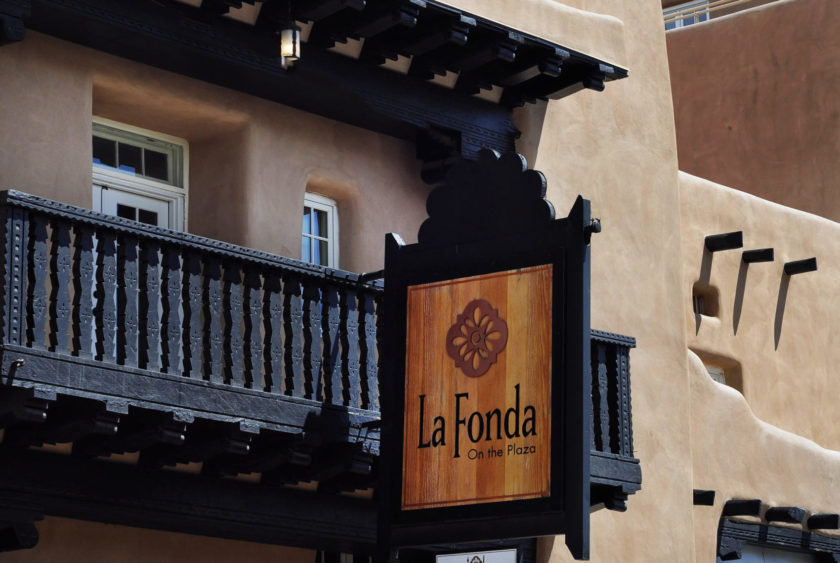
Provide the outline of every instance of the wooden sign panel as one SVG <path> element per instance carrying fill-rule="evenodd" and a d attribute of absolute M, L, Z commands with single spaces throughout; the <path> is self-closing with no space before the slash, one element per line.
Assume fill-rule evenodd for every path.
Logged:
<path fill-rule="evenodd" d="M 410 510 L 546 497 L 551 495 L 551 386 L 552 264 L 407 287 L 406 347 L 402 490 L 401 509 Z"/>
<path fill-rule="evenodd" d="M 445 183 L 433 189 L 426 203 L 429 216 L 418 232 L 418 243 L 407 245 L 395 234 L 386 235 L 382 333 L 380 506 L 378 540 L 382 562 L 404 548 L 562 534 L 575 558 L 588 557 L 591 424 L 591 379 L 589 355 L 589 239 L 598 225 L 591 218 L 589 201 L 578 197 L 567 218 L 555 219 L 553 207 L 545 199 L 545 176 L 528 168 L 522 156 L 481 151 L 477 161 L 464 160 L 451 167 Z"/>

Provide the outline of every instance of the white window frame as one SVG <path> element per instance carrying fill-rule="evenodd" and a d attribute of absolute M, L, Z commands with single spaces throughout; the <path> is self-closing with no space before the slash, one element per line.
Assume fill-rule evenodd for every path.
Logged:
<path fill-rule="evenodd" d="M 667 20 L 680 12 L 694 8 L 698 8 L 707 7 L 706 11 L 699 11 L 676 20 L 665 25 L 667 30 L 676 29 L 710 20 L 712 16 L 708 10 L 709 4 L 709 0 L 694 0 L 672 6 L 663 10 L 663 18 Z M 691 23 L 684 23 L 689 17 L 693 20 Z M 672 28 L 667 27 L 669 24 L 673 24 Z"/>
<path fill-rule="evenodd" d="M 304 192 L 304 207 L 309 207 L 326 212 L 327 218 L 327 263 L 322 265 L 331 268 L 338 268 L 339 260 L 339 249 L 338 238 L 339 234 L 338 213 L 338 207 L 336 201 L 330 198 L 311 192 Z M 304 235 L 301 227 L 301 236 L 312 239 L 312 235 Z"/>
<path fill-rule="evenodd" d="M 94 211 L 102 211 L 102 191 L 110 189 L 159 200 L 167 204 L 169 230 L 187 231 L 187 215 L 189 192 L 189 143 L 184 139 L 99 117 L 94 116 L 91 121 L 121 131 L 179 145 L 182 149 L 181 176 L 182 186 L 176 186 L 155 180 L 126 173 L 109 167 L 92 165 L 92 182 L 93 186 L 92 203 Z"/>

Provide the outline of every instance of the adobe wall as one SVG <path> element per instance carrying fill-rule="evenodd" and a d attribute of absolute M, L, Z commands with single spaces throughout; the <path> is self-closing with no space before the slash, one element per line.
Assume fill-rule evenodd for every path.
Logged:
<path fill-rule="evenodd" d="M 714 382 L 708 375 L 699 357 L 688 351 L 691 388 L 691 420 L 694 468 L 694 488 L 716 491 L 714 506 L 695 506 L 696 562 L 715 561 L 718 523 L 725 501 L 732 499 L 762 499 L 764 506 L 795 506 L 805 508 L 809 513 L 836 513 L 840 500 L 835 477 L 840 466 L 840 453 L 822 448 L 813 442 L 759 420 L 741 394 L 732 388 Z M 837 532 L 821 530 L 820 534 L 838 536 Z M 760 522 L 759 518 L 741 518 L 746 521 Z"/>
<path fill-rule="evenodd" d="M 684 275 L 681 286 L 686 295 L 685 322 L 689 347 L 705 360 L 714 364 L 727 359 L 740 365 L 741 390 L 749 406 L 759 419 L 810 439 L 825 447 L 840 450 L 840 431 L 834 418 L 823 414 L 828 407 L 816 398 L 840 396 L 840 384 L 835 373 L 840 357 L 835 325 L 840 315 L 840 249 L 830 242 L 840 239 L 840 225 L 827 219 L 778 205 L 741 192 L 683 173 L 680 177 Z M 743 230 L 744 249 L 774 248 L 774 262 L 746 264 L 741 261 L 742 249 L 709 253 L 704 251 L 704 236 Z M 693 285 L 700 280 L 718 290 L 720 304 L 717 316 L 695 315 L 689 301 Z M 817 257 L 818 271 L 789 276 L 783 273 L 784 262 Z"/>
<path fill-rule="evenodd" d="M 584 91 L 546 105 L 534 167 L 547 175 L 548 196 L 561 216 L 566 215 L 578 193 L 591 200 L 593 216 L 601 218 L 603 231 L 592 238 L 592 282 L 591 305 L 592 327 L 633 335 L 639 346 L 631 352 L 633 420 L 635 453 L 642 461 L 643 489 L 628 500 L 626 514 L 600 510 L 591 515 L 591 561 L 692 561 L 694 544 L 689 413 L 691 409 L 685 356 L 684 297 L 681 286 L 679 193 L 677 186 L 677 162 L 664 31 L 660 2 L 626 2 L 618 0 L 577 0 L 566 2 L 573 7 L 617 18 L 623 23 L 624 60 L 613 61 L 630 69 L 628 78 L 607 84 L 604 92 Z M 555 562 L 572 560 L 561 538 L 541 542 L 541 559 Z"/>
<path fill-rule="evenodd" d="M 835 197 L 840 175 L 840 99 L 837 95 L 840 87 L 840 4 L 834 0 L 782 0 L 705 23 L 668 32 L 667 40 L 673 92 L 680 170 L 795 208 L 840 221 L 840 199 Z"/>
<path fill-rule="evenodd" d="M 412 144 L 202 82 L 101 53 L 27 30 L 24 42 L 0 48 L 0 67 L 7 78 L 0 100 L 0 189 L 13 188 L 84 207 L 91 206 L 91 118 L 92 114 L 186 139 L 190 144 L 188 232 L 299 259 L 303 198 L 306 186 L 338 201 L 341 269 L 368 271 L 382 268 L 384 233 L 399 232 L 411 243 L 425 215 L 424 202 L 430 188 L 421 182 Z"/>

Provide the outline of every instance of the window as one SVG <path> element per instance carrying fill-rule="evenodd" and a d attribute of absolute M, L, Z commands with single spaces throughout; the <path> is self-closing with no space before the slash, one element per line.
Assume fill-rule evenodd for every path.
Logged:
<path fill-rule="evenodd" d="M 709 20 L 709 0 L 696 0 L 689 2 L 679 4 L 663 10 L 663 14 L 665 22 L 665 29 L 669 30 L 686 26 Z"/>
<path fill-rule="evenodd" d="M 725 385 L 726 381 L 725 370 L 719 366 L 715 366 L 706 364 L 705 367 L 711 378 L 715 381 L 721 384 Z"/>
<path fill-rule="evenodd" d="M 719 313 L 719 302 L 720 300 L 719 291 L 716 287 L 706 284 L 697 281 L 692 288 L 692 305 L 694 314 L 712 317 L 717 317 Z"/>
<path fill-rule="evenodd" d="M 335 201 L 320 195 L 312 193 L 306 193 L 304 197 L 304 209 L 302 231 L 301 259 L 306 262 L 334 268 L 338 268 L 338 221 L 337 206 Z"/>
<path fill-rule="evenodd" d="M 187 193 L 187 174 L 188 146 L 185 140 L 95 117 L 93 121 L 92 149 L 93 161 L 93 210 L 169 229 L 184 230 Z"/>

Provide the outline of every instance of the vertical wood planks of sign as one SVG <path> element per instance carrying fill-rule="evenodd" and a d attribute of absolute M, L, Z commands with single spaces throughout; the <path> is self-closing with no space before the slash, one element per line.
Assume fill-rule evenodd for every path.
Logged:
<path fill-rule="evenodd" d="M 379 498 L 378 558 L 383 561 L 394 558 L 400 548 L 564 534 L 569 549 L 577 560 L 589 558 L 589 454 L 591 427 L 589 351 L 589 240 L 600 225 L 590 217 L 590 202 L 578 196 L 567 218 L 555 219 L 552 205 L 545 199 L 546 181 L 540 172 L 528 169 L 523 156 L 482 151 L 477 161 L 462 161 L 451 168 L 444 183 L 433 190 L 427 201 L 428 218 L 421 226 L 416 244 L 406 245 L 396 234 L 386 236 L 384 315 L 385 338 L 383 348 L 381 386 L 382 435 Z"/>

